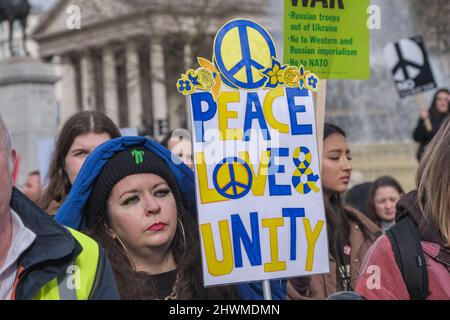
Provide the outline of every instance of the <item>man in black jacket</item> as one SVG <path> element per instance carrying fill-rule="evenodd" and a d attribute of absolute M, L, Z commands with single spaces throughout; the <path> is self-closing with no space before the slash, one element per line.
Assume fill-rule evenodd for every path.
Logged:
<path fill-rule="evenodd" d="M 104 251 L 95 241 L 76 231 L 63 227 L 57 223 L 18 190 L 13 187 L 12 178 L 13 160 L 16 153 L 12 150 L 8 132 L 0 116 L 0 300 L 20 300 L 24 299 L 51 300 L 119 299 L 114 277 L 108 260 Z"/>

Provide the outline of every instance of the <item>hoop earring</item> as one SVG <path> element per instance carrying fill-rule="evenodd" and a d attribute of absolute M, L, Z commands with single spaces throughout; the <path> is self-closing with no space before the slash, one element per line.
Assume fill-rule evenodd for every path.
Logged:
<path fill-rule="evenodd" d="M 178 216 L 177 220 L 178 219 L 179 224 L 181 228 L 183 239 L 183 247 L 185 253 L 186 250 L 186 238 L 184 226 L 180 218 Z"/>
<path fill-rule="evenodd" d="M 130 256 L 126 247 L 124 244 L 115 232 L 111 229 L 110 230 L 110 231 L 114 239 L 117 240 L 120 245 L 123 249 L 127 258 L 129 261 L 134 271 L 136 272 L 137 270 L 135 265 L 134 262 Z"/>

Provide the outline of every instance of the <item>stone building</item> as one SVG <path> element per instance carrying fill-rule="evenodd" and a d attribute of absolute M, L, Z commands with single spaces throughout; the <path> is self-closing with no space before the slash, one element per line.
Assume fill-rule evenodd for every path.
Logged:
<path fill-rule="evenodd" d="M 121 127 L 136 127 L 142 133 L 159 138 L 171 129 L 188 126 L 187 112 L 184 99 L 176 90 L 176 81 L 180 74 L 194 65 L 193 57 L 202 56 L 210 59 L 212 55 L 212 40 L 219 27 L 228 20 L 239 16 L 253 19 L 267 25 L 268 16 L 264 13 L 266 1 L 193 1 L 132 0 L 128 1 L 110 0 L 60 0 L 40 23 L 34 33 L 34 38 L 39 44 L 39 52 L 41 58 L 61 65 L 62 74 L 61 121 L 65 119 L 75 112 L 83 110 L 102 110 L 108 115 Z"/>

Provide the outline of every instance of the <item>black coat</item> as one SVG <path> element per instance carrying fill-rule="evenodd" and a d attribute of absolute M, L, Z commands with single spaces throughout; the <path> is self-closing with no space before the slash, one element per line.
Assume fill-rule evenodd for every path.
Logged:
<path fill-rule="evenodd" d="M 420 160 L 424 152 L 426 147 L 436 134 L 440 127 L 447 114 L 439 114 L 435 116 L 431 117 L 430 116 L 430 120 L 432 125 L 432 131 L 427 131 L 425 127 L 424 120 L 420 118 L 416 127 L 413 133 L 413 139 L 417 142 L 419 142 L 419 148 L 416 155 L 418 160 Z"/>

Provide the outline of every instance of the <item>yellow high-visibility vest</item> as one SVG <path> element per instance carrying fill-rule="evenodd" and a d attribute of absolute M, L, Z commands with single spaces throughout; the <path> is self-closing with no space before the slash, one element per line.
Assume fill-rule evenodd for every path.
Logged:
<path fill-rule="evenodd" d="M 81 252 L 74 261 L 61 276 L 50 281 L 40 289 L 38 293 L 32 300 L 89 300 L 91 297 L 96 286 L 96 282 L 101 275 L 102 270 L 98 270 L 99 258 L 99 246 L 94 240 L 83 234 L 75 230 L 68 228 L 73 237 L 78 241 L 82 248 Z"/>

